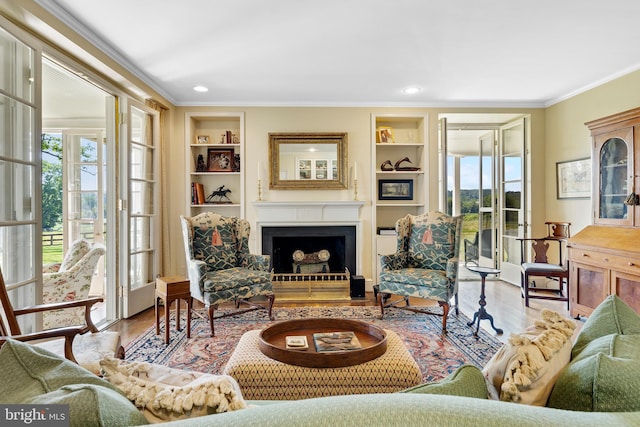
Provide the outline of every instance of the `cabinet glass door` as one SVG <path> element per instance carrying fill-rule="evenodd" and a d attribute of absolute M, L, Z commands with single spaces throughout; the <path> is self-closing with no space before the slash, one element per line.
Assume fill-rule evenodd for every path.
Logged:
<path fill-rule="evenodd" d="M 599 154 L 600 165 L 599 174 L 599 191 L 598 208 L 597 212 L 598 218 L 606 220 L 627 220 L 629 216 L 628 210 L 629 206 L 624 203 L 626 199 L 632 190 L 628 187 L 629 153 L 627 144 L 622 138 L 614 137 L 606 140 L 602 145 Z"/>

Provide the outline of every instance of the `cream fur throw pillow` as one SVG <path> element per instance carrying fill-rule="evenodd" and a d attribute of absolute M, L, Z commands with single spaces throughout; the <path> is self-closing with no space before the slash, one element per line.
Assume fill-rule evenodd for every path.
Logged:
<path fill-rule="evenodd" d="M 544 407 L 561 370 L 569 363 L 571 354 L 571 338 L 576 325 L 572 320 L 564 318 L 556 312 L 544 309 L 541 313 L 541 320 L 537 320 L 534 325 L 526 330 L 521 334 L 512 334 L 508 342 L 495 354 L 482 371 L 487 382 L 490 398 L 497 400 L 508 401 Z"/>
<path fill-rule="evenodd" d="M 190 371 L 179 370 L 160 365 L 143 362 L 125 361 L 111 357 L 105 357 L 100 363 L 104 378 L 117 387 L 141 410 L 149 422 L 160 422 L 230 411 L 246 408 L 246 404 L 242 397 L 238 384 L 232 377 L 225 375 L 214 375 Z"/>

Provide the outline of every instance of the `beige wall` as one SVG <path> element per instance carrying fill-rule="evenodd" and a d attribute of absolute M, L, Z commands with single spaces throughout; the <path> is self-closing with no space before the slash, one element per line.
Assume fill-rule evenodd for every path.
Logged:
<path fill-rule="evenodd" d="M 180 107 L 173 110 L 169 145 L 166 151 L 170 158 L 165 171 L 171 202 L 166 208 L 166 229 L 169 233 L 169 263 L 164 265 L 164 274 L 186 274 L 178 217 L 188 213 L 187 192 L 190 187 L 190 180 L 186 169 L 185 112 L 245 112 L 245 158 L 243 162 L 246 184 L 246 216 L 255 231 L 256 214 L 252 204 L 257 198 L 257 165 L 260 160 L 264 166 L 268 157 L 268 133 L 273 132 L 348 132 L 348 163 L 351 167 L 357 160 L 359 180 L 358 198 L 365 202 L 360 214 L 363 224 L 363 257 L 362 271 L 356 272 L 371 280 L 373 268 L 371 209 L 372 189 L 370 184 L 371 170 L 377 166 L 371 163 L 371 114 L 429 114 L 429 168 L 428 172 L 430 203 L 431 209 L 437 209 L 437 192 L 438 172 L 437 163 L 438 115 L 445 112 L 474 113 L 523 113 L 531 119 L 530 143 L 537 147 L 530 156 L 532 180 L 544 183 L 544 109 L 464 109 L 337 107 L 333 108 L 293 107 Z M 308 190 L 302 191 L 280 190 L 269 190 L 263 177 L 263 199 L 271 201 L 353 200 L 353 186 L 346 190 Z M 545 222 L 544 193 L 532 192 L 530 204 L 535 222 Z M 253 251 L 259 251 L 255 244 L 255 235 L 251 236 L 250 246 Z"/>
<path fill-rule="evenodd" d="M 556 196 L 556 179 L 555 172 L 556 162 L 591 157 L 591 138 L 585 122 L 638 107 L 640 103 L 640 71 L 636 71 L 547 108 L 545 113 L 546 119 L 545 138 L 547 146 L 545 159 L 546 175 L 545 191 L 546 213 L 548 220 L 568 221 L 572 223 L 571 229 L 574 234 L 592 222 L 592 199 L 566 199 L 558 200 Z"/>

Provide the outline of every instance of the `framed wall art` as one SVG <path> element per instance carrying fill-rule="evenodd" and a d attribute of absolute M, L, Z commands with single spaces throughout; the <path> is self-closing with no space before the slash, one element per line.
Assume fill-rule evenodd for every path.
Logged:
<path fill-rule="evenodd" d="M 208 148 L 207 165 L 207 172 L 234 172 L 234 150 L 230 149 Z"/>
<path fill-rule="evenodd" d="M 380 179 L 378 182 L 378 200 L 413 200 L 413 180 L 391 179 Z"/>
<path fill-rule="evenodd" d="M 591 159 L 586 158 L 575 160 L 556 163 L 557 187 L 557 199 L 578 198 L 589 198 L 591 195 Z"/>
<path fill-rule="evenodd" d="M 200 134 L 196 136 L 196 144 L 208 144 L 210 143 L 210 139 L 209 135 Z"/>

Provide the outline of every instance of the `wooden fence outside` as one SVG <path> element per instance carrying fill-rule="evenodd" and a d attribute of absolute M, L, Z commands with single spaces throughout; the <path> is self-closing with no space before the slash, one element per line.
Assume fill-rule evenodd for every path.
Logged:
<path fill-rule="evenodd" d="M 63 241 L 63 233 L 43 233 L 42 238 L 42 246 L 51 246 L 62 245 Z M 84 232 L 86 233 L 81 233 L 82 237 L 91 240 L 93 236 L 93 232 Z"/>

